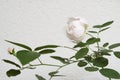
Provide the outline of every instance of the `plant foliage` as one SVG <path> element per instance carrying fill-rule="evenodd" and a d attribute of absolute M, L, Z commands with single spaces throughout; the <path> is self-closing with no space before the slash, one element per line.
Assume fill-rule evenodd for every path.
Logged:
<path fill-rule="evenodd" d="M 111 44 L 108 42 L 103 43 L 105 44 L 101 44 L 102 39 L 99 37 L 100 33 L 109 29 L 111 24 L 113 23 L 113 21 L 109 21 L 99 25 L 92 26 L 94 30 L 88 31 L 88 33 L 90 36 L 86 41 L 77 43 L 78 44 L 73 45 L 73 49 L 72 47 L 65 46 L 53 45 L 54 44 L 48 45 L 40 45 L 40 46 L 33 49 L 30 47 L 24 44 L 11 41 L 7 40 L 4 40 L 7 42 L 12 44 L 24 48 L 21 50 L 19 50 L 15 52 L 13 48 L 12 52 L 16 55 L 12 56 L 17 58 L 20 63 L 21 63 L 22 67 L 17 63 L 14 61 L 9 60 L 5 59 L 3 59 L 4 62 L 12 65 L 16 66 L 17 69 L 11 69 L 6 72 L 6 74 L 8 77 L 12 77 L 16 76 L 20 74 L 22 70 L 27 69 L 35 69 L 37 65 L 38 66 L 49 66 L 58 67 L 54 71 L 48 72 L 49 77 L 50 76 L 49 80 L 53 80 L 51 79 L 54 77 L 61 77 L 65 75 L 58 75 L 61 69 L 64 68 L 64 67 L 74 63 L 77 63 L 77 65 L 80 69 L 81 67 L 83 68 L 87 71 L 90 72 L 94 72 L 98 71 L 99 73 L 105 77 L 109 78 L 109 80 L 114 79 L 120 79 L 120 73 L 117 71 L 113 69 L 107 68 L 109 63 L 109 56 L 113 56 L 110 54 L 113 53 L 116 58 L 120 59 L 120 51 L 113 50 L 120 47 L 120 43 L 117 43 Z M 71 56 L 65 58 L 57 55 L 56 50 L 57 47 L 62 48 L 67 48 L 75 51 L 75 53 Z M 50 58 L 53 60 L 61 62 L 63 64 L 56 65 L 58 64 L 54 64 L 46 63 L 42 60 L 41 59 L 42 56 L 40 55 L 48 55 L 46 54 L 50 54 Z M 37 74 L 35 74 L 36 78 L 39 80 L 48 80 L 41 76 Z M 34 60 L 39 61 L 39 64 L 34 64 L 32 63 Z M 110 35 L 112 35 L 111 33 Z M 55 56 L 56 55 L 58 56 Z"/>

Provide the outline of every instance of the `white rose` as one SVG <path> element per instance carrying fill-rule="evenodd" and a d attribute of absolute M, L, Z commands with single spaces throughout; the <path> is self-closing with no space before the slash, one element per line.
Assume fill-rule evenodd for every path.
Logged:
<path fill-rule="evenodd" d="M 85 19 L 84 18 L 80 18 L 74 17 L 76 18 L 71 17 L 70 19 L 69 17 L 68 24 L 68 25 L 66 29 L 66 32 L 69 39 L 73 41 L 72 42 L 78 43 L 82 41 L 84 38 L 86 31 L 88 27 L 88 25 Z"/>

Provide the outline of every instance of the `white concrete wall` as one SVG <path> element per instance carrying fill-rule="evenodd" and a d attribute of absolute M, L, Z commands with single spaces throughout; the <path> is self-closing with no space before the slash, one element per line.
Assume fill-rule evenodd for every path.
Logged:
<path fill-rule="evenodd" d="M 14 66 L 7 64 L 3 63 L 1 59 L 8 59 L 16 61 L 14 62 L 19 62 L 13 56 L 9 55 L 8 56 L 7 49 L 9 47 L 13 47 L 19 49 L 19 48 L 4 41 L 5 39 L 23 43 L 27 44 L 31 46 L 34 48 L 41 45 L 53 43 L 56 44 L 71 46 L 73 45 L 66 37 L 65 33 L 64 32 L 64 28 L 66 25 L 67 20 L 69 17 L 80 16 L 85 17 L 88 21 L 90 26 L 97 24 L 101 24 L 107 21 L 114 20 L 115 22 L 111 25 L 111 29 L 110 29 L 102 34 L 101 35 L 102 39 L 103 37 L 103 42 L 107 42 L 108 40 L 111 44 L 112 43 L 120 42 L 120 36 L 119 38 L 120 30 L 120 0 L 0 0 L 0 80 L 37 80 L 34 75 L 35 74 L 39 74 L 45 77 L 46 78 L 50 78 L 47 75 L 48 72 L 53 70 L 56 69 L 52 67 L 46 68 L 48 67 L 39 67 L 38 69 L 32 70 L 26 70 L 22 71 L 22 74 L 16 77 L 10 78 L 9 78 L 5 75 L 5 71 L 12 68 L 16 68 Z M 63 69 L 62 69 L 60 73 L 65 74 L 66 74 L 66 77 L 54 78 L 52 79 L 55 80 L 108 80 L 102 76 L 98 73 L 92 73 L 86 72 L 83 68 L 79 68 L 73 65 L 70 65 Z M 111 66 L 110 64 L 109 67 L 114 68 L 120 72 L 120 61 L 119 59 L 115 60 L 114 57 L 110 59 Z M 70 51 L 72 50 L 62 49 L 57 49 L 57 51 L 55 55 L 68 56 L 72 55 L 74 53 Z M 46 62 L 51 62 L 52 64 L 52 60 L 48 61 L 48 58 L 44 57 L 41 58 Z M 44 60 L 46 59 L 47 61 Z"/>

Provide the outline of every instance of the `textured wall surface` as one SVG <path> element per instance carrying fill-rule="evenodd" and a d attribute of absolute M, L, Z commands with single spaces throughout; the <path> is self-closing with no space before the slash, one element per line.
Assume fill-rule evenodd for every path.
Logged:
<path fill-rule="evenodd" d="M 111 25 L 112 27 L 107 31 L 106 31 L 100 35 L 104 39 L 101 41 L 105 42 L 109 41 L 110 43 L 119 42 L 120 42 L 120 36 L 119 38 L 120 30 L 120 0 L 0 0 L 0 80 L 37 80 L 34 75 L 39 74 L 45 77 L 45 78 L 49 78 L 49 76 L 47 76 L 47 73 L 55 69 L 56 68 L 50 67 L 39 67 L 38 69 L 32 70 L 26 70 L 22 71 L 21 75 L 17 76 L 18 77 L 9 78 L 5 75 L 5 71 L 6 71 L 11 68 L 15 68 L 14 66 L 7 64 L 3 63 L 1 59 L 8 59 L 16 61 L 14 62 L 18 62 L 15 58 L 10 55 L 8 55 L 7 50 L 8 47 L 11 47 L 19 49 L 19 48 L 4 41 L 5 39 L 14 41 L 24 43 L 33 47 L 40 46 L 40 45 L 53 43 L 56 44 L 72 46 L 73 44 L 67 39 L 64 31 L 66 24 L 68 18 L 70 17 L 81 16 L 85 18 L 86 18 L 89 23 L 90 26 L 97 24 L 101 24 L 107 21 L 114 20 L 115 22 Z M 53 80 L 108 80 L 102 76 L 98 73 L 97 72 L 93 73 L 86 72 L 83 68 L 78 68 L 77 66 L 71 65 L 62 69 L 60 73 L 64 74 L 67 76 L 60 78 L 53 78 Z M 114 59 L 114 57 L 110 57 L 110 62 L 111 60 L 109 67 L 114 68 L 120 72 L 120 60 L 118 59 Z M 70 51 L 72 50 L 64 49 L 57 49 L 56 55 L 60 55 L 66 57 L 66 56 L 70 56 L 74 53 Z M 44 62 L 48 62 L 53 63 L 53 61 L 52 60 L 48 60 L 48 57 L 43 56 L 42 59 Z"/>

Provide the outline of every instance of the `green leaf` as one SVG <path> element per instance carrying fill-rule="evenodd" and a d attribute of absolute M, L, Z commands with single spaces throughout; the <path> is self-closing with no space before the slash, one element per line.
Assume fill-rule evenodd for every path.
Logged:
<path fill-rule="evenodd" d="M 96 67 L 85 67 L 85 70 L 90 72 L 97 71 L 100 69 Z"/>
<path fill-rule="evenodd" d="M 114 51 L 114 55 L 118 58 L 120 59 L 120 51 L 116 51 L 115 53 Z"/>
<path fill-rule="evenodd" d="M 87 32 L 94 33 L 99 33 L 96 31 L 89 31 Z"/>
<path fill-rule="evenodd" d="M 81 47 L 82 47 L 86 46 L 86 43 L 80 42 L 78 44 L 74 46 L 74 48 Z"/>
<path fill-rule="evenodd" d="M 46 48 L 56 48 L 61 46 L 55 45 L 43 45 L 45 46 L 41 46 L 34 49 L 36 51 Z"/>
<path fill-rule="evenodd" d="M 120 74 L 116 71 L 112 69 L 106 68 L 102 69 L 99 71 L 103 76 L 110 78 L 116 79 L 120 79 Z"/>
<path fill-rule="evenodd" d="M 32 49 L 26 45 L 19 43 L 14 42 L 6 40 L 5 41 L 13 44 L 26 49 L 32 51 Z"/>
<path fill-rule="evenodd" d="M 112 49 L 120 46 L 120 43 L 116 43 L 111 45 L 110 44 L 109 49 Z"/>
<path fill-rule="evenodd" d="M 109 56 L 112 55 L 107 52 L 101 52 L 101 55 L 105 55 Z"/>
<path fill-rule="evenodd" d="M 51 58 L 55 59 L 65 64 L 68 63 L 66 58 L 64 58 L 57 56 L 51 56 Z"/>
<path fill-rule="evenodd" d="M 87 65 L 87 62 L 81 60 L 81 62 L 80 60 L 78 64 L 76 64 L 80 67 L 83 67 Z"/>
<path fill-rule="evenodd" d="M 21 73 L 20 70 L 11 69 L 5 73 L 8 75 L 6 76 L 10 77 L 19 75 Z"/>
<path fill-rule="evenodd" d="M 43 54 L 48 54 L 56 52 L 54 51 L 56 50 L 48 49 L 44 49 L 46 50 L 42 50 L 38 53 Z"/>
<path fill-rule="evenodd" d="M 109 53 L 114 51 L 107 49 L 102 49 L 104 50 L 100 50 L 101 55 L 109 55 L 110 57 L 110 54 Z"/>
<path fill-rule="evenodd" d="M 101 25 L 101 27 L 105 27 L 110 25 L 115 21 L 109 21 Z"/>
<path fill-rule="evenodd" d="M 88 55 L 84 57 L 86 61 L 91 62 L 92 61 L 92 57 L 89 55 Z"/>
<path fill-rule="evenodd" d="M 37 74 L 34 76 L 36 76 L 38 80 L 47 80 L 41 76 Z"/>
<path fill-rule="evenodd" d="M 36 52 L 24 50 L 21 50 L 16 53 L 16 57 L 18 58 L 22 65 L 25 65 L 36 59 L 40 56 L 40 54 Z"/>
<path fill-rule="evenodd" d="M 104 67 L 108 65 L 108 59 L 107 59 L 103 57 L 99 57 L 93 60 L 93 65 L 99 67 Z"/>
<path fill-rule="evenodd" d="M 66 75 L 55 75 L 53 76 L 56 77 L 61 77 L 62 76 L 62 77 Z"/>
<path fill-rule="evenodd" d="M 89 52 L 89 49 L 87 48 L 81 48 L 75 55 L 76 60 L 77 59 L 82 58 Z"/>
<path fill-rule="evenodd" d="M 14 65 L 19 68 L 21 68 L 20 65 L 16 64 L 16 63 L 9 60 L 3 59 L 4 62 Z"/>
<path fill-rule="evenodd" d="M 100 25 L 97 25 L 93 26 L 93 28 L 100 28 L 102 26 Z"/>
<path fill-rule="evenodd" d="M 53 76 L 59 72 L 57 71 L 52 71 L 54 72 L 50 72 L 49 75 L 52 76 Z"/>
<path fill-rule="evenodd" d="M 102 28 L 110 25 L 114 22 L 113 21 L 109 21 L 101 25 L 96 25 L 92 27 L 94 28 Z"/>
<path fill-rule="evenodd" d="M 89 38 L 86 42 L 88 45 L 93 44 L 97 42 L 100 42 L 100 38 L 91 37 L 93 38 Z"/>
<path fill-rule="evenodd" d="M 109 44 L 110 43 L 105 43 L 104 42 L 103 47 L 107 47 Z"/>
<path fill-rule="evenodd" d="M 110 28 L 111 27 L 106 27 L 108 28 L 105 28 L 99 31 L 100 32 L 102 32 Z"/>
<path fill-rule="evenodd" d="M 106 49 L 102 49 L 104 50 L 102 50 L 100 51 L 105 53 L 108 52 L 113 52 L 113 50 Z"/>

